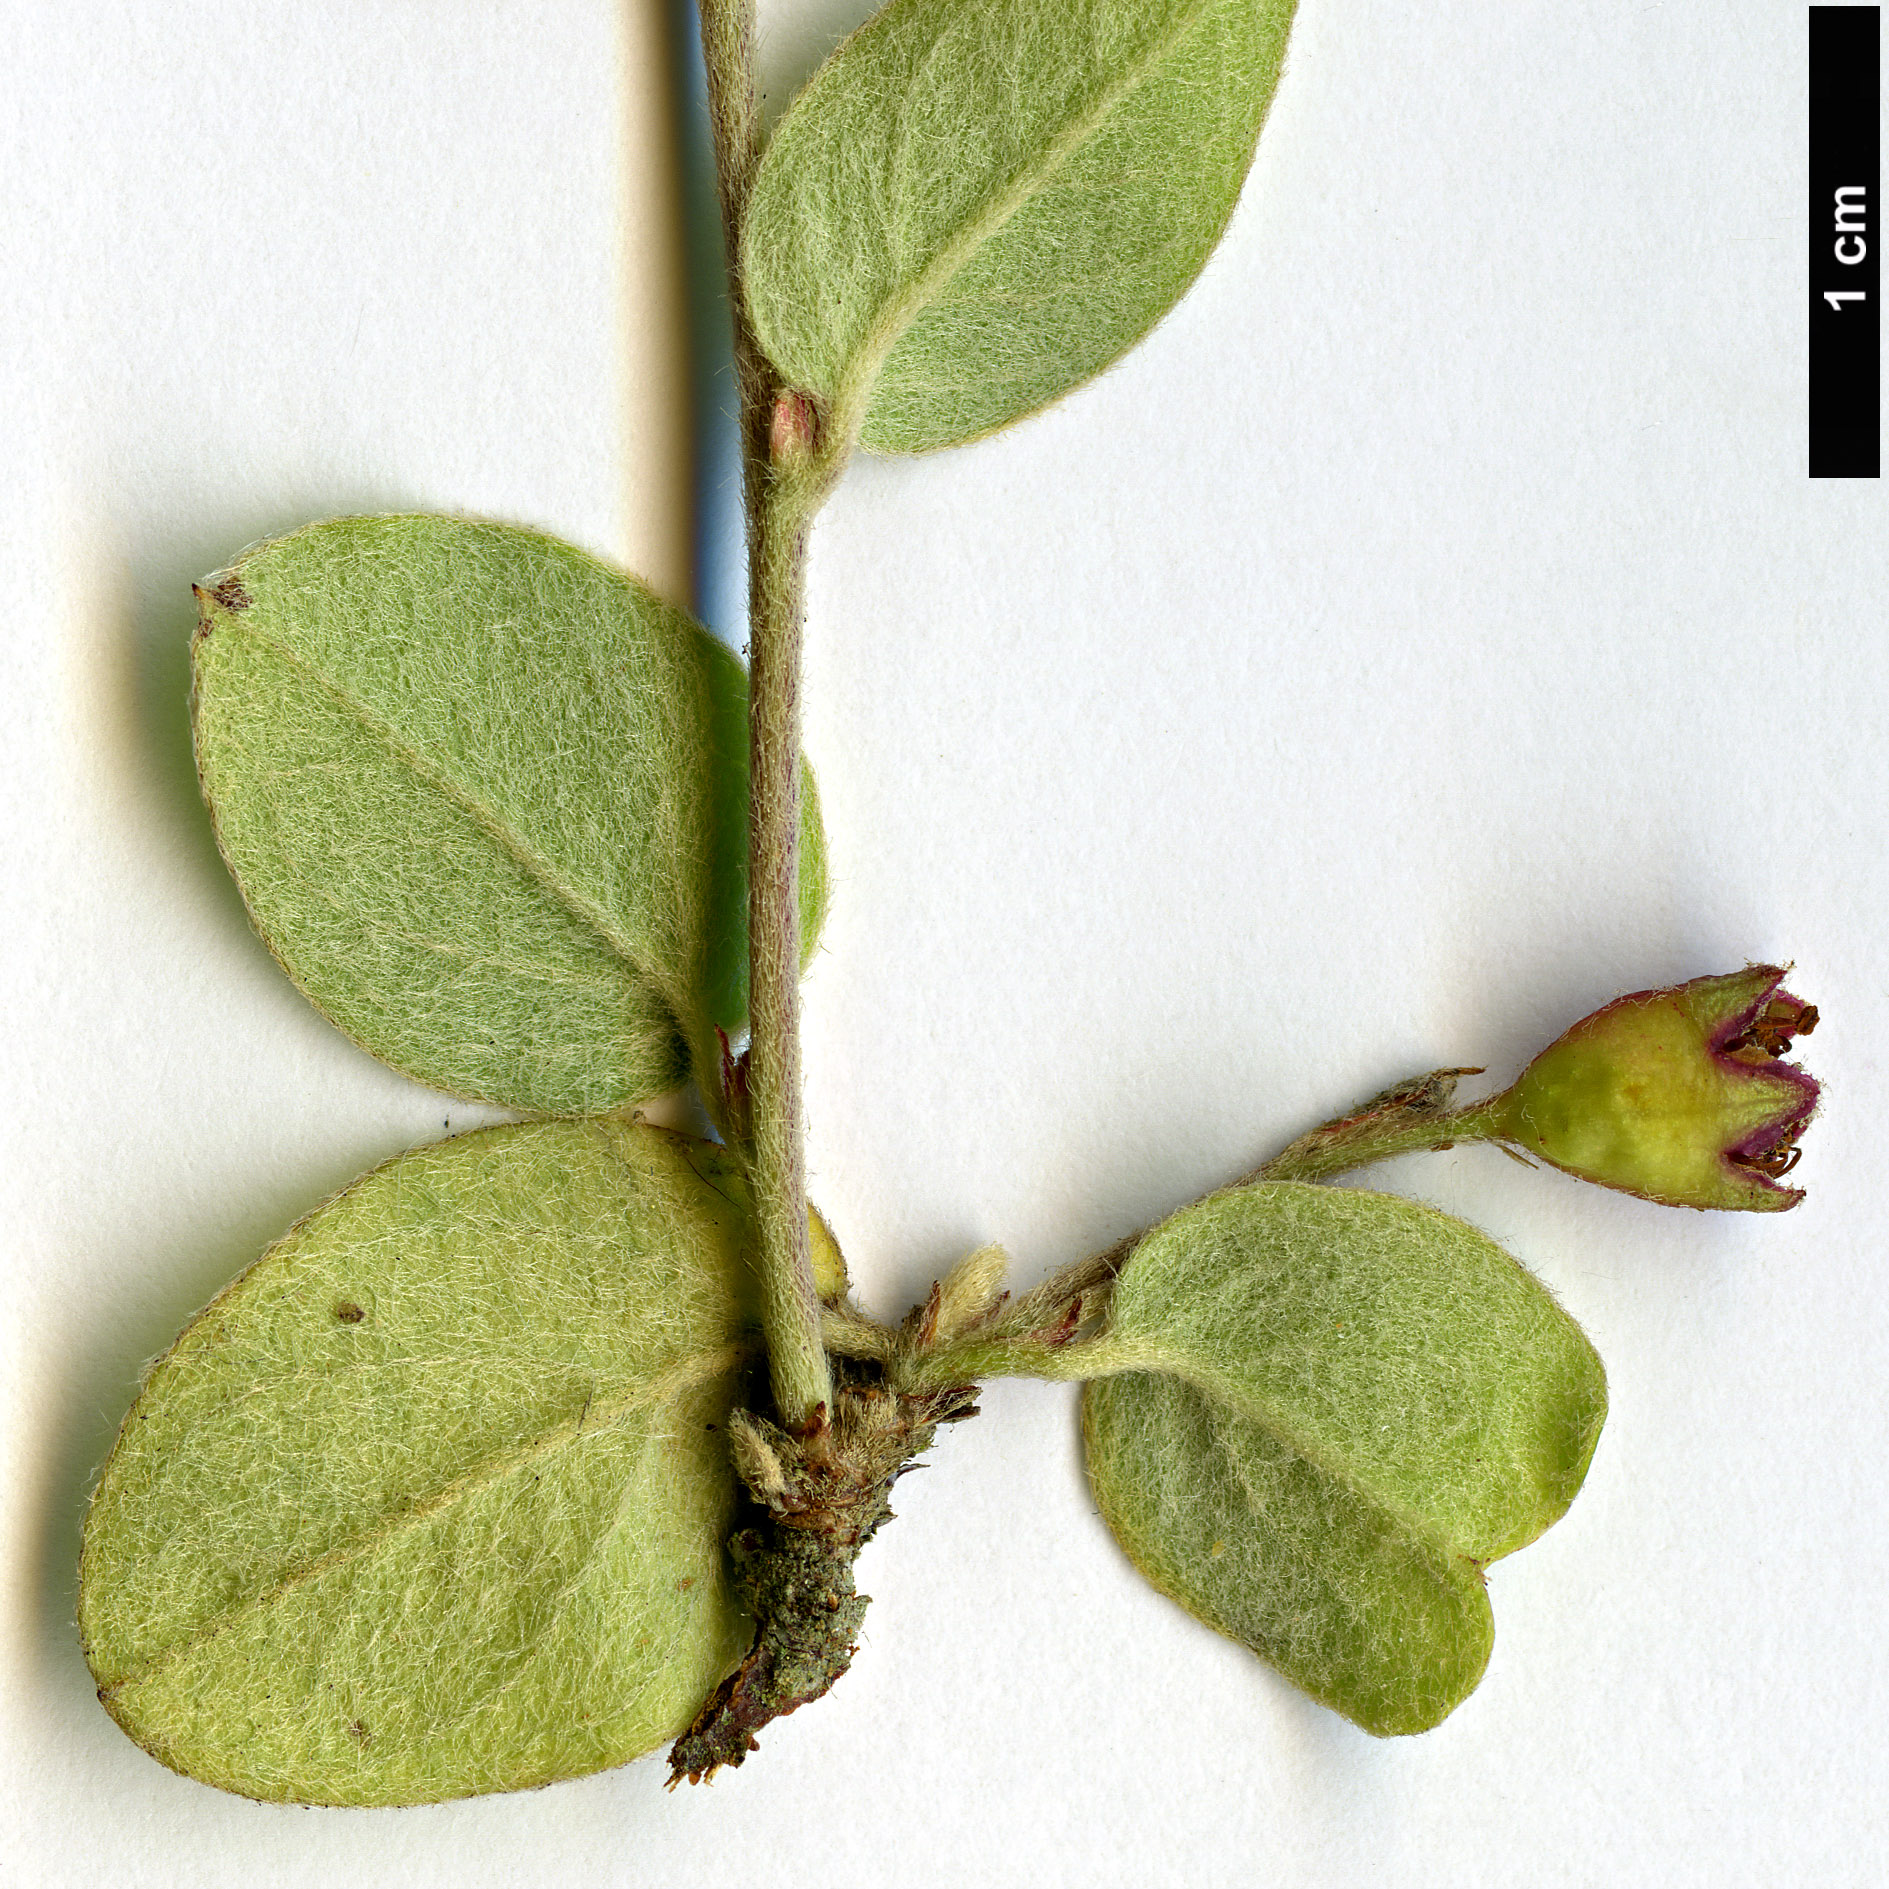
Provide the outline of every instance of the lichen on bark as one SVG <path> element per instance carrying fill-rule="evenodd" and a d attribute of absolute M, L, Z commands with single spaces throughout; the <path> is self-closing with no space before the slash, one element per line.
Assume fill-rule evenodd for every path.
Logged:
<path fill-rule="evenodd" d="M 735 1410 L 729 1421 L 730 1452 L 756 1509 L 756 1518 L 729 1541 L 736 1591 L 756 1623 L 750 1649 L 671 1749 L 669 1783 L 698 1782 L 743 1762 L 764 1725 L 821 1696 L 848 1669 L 869 1599 L 856 1591 L 852 1567 L 862 1547 L 891 1515 L 888 1496 L 895 1481 L 934 1440 L 936 1426 L 975 1415 L 974 1385 L 902 1394 L 865 1374 L 837 1384 L 832 1414 L 823 1406 L 797 1431 L 748 1410 Z"/>

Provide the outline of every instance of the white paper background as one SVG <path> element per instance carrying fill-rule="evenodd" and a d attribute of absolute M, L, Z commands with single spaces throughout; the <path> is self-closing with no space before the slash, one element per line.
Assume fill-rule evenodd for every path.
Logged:
<path fill-rule="evenodd" d="M 1610 1367 L 1614 1412 L 1568 1520 L 1491 1576 L 1499 1643 L 1482 1689 L 1433 1735 L 1378 1744 L 1320 1710 L 1144 1588 L 1107 1540 L 1082 1483 L 1070 1390 L 1008 1383 L 910 1479 L 861 1579 L 876 1599 L 855 1671 L 716 1787 L 664 1796 L 655 1762 L 527 1796 L 394 1813 L 254 1807 L 170 1776 L 97 1709 L 70 1624 L 79 1514 L 142 1361 L 278 1230 L 373 1161 L 477 1117 L 378 1068 L 321 1023 L 252 939 L 194 798 L 183 699 L 189 580 L 306 517 L 395 506 L 474 510 L 560 531 L 683 594 L 690 583 L 688 272 L 667 0 L 338 0 L 299 10 L 239 0 L 13 0 L 0 21 L 12 83 L 0 143 L 0 542 L 7 1098 L 0 1441 L 0 1875 L 18 1884 L 1676 1884 L 1875 1883 L 1885 1851 L 1884 1213 L 1886 557 L 1881 488 L 1803 476 L 1803 10 L 1755 0 L 1710 7 L 1307 0 L 1263 152 L 1225 245 L 1192 295 L 1130 360 L 1050 414 L 959 454 L 856 466 L 819 530 L 812 583 L 807 741 L 821 773 L 838 897 L 806 1006 L 811 1171 L 868 1300 L 889 1315 L 972 1243 L 1002 1238 L 1029 1278 L 1171 1208 L 1386 1081 L 1445 1062 L 1505 1069 L 1618 990 L 1786 956 L 1828 1019 L 1806 1057 L 1829 1086 L 1787 1219 L 1667 1213 L 1466 1149 L 1378 1177 L 1474 1219 L 1528 1258 L 1589 1329 Z M 776 109 L 866 0 L 766 0 L 762 47 Z M 705 453 L 706 608 L 729 626 L 727 464 Z"/>

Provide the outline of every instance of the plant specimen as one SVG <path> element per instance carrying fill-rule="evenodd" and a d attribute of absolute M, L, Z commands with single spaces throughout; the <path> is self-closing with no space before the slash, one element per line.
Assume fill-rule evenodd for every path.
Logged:
<path fill-rule="evenodd" d="M 1281 0 L 894 0 L 832 56 L 763 145 L 743 6 L 704 0 L 702 23 L 736 320 L 751 574 L 751 674 L 683 613 L 571 547 L 507 526 L 422 515 L 328 521 L 252 549 L 204 584 L 195 652 L 198 761 L 220 841 L 260 931 L 302 990 L 359 1044 L 417 1079 L 523 1117 L 395 1159 L 301 1222 L 197 1318 L 149 1377 L 101 1480 L 87 1525 L 80 1622 L 103 1702 L 142 1745 L 183 1772 L 265 1799 L 394 1804 L 544 1783 L 669 1746 L 672 1782 L 741 1763 L 770 1719 L 819 1697 L 848 1666 L 865 1609 L 851 1570 L 902 1472 L 997 1374 L 1080 1380 L 1089 1471 L 1108 1526 L 1155 1586 L 1374 1733 L 1426 1730 L 1476 1685 L 1492 1642 L 1482 1570 L 1553 1523 L 1578 1491 L 1606 1410 L 1600 1361 L 1544 1287 L 1475 1228 L 1411 1202 L 1330 1182 L 1384 1157 L 1481 1138 L 1674 1206 L 1776 1209 L 1816 1086 L 1780 1058 L 1816 1018 L 1767 966 L 1622 999 L 1567 1032 L 1497 1098 L 1456 1106 L 1457 1069 L 1421 1076 L 1312 1131 L 1250 1175 L 1026 1291 L 1007 1291 L 1001 1249 L 973 1251 L 894 1327 L 855 1307 L 838 1247 L 806 1199 L 801 1150 L 797 985 L 826 906 L 824 837 L 799 745 L 799 638 L 808 532 L 853 453 L 960 445 L 1029 415 L 1107 367 L 1183 294 L 1226 225 L 1281 72 L 1293 8 Z M 712 1134 L 657 1130 L 638 1110 L 693 1083 Z"/>

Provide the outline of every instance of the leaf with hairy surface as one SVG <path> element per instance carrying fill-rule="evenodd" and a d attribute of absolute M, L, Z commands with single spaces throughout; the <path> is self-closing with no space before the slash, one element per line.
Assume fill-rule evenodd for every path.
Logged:
<path fill-rule="evenodd" d="M 682 612 L 576 548 L 524 529 L 413 514 L 320 523 L 252 549 L 204 593 L 195 650 L 197 758 L 221 845 L 261 934 L 301 988 L 344 1031 L 383 1060 L 437 1088 L 535 1113 L 582 1114 L 631 1105 L 677 1085 L 746 1014 L 746 681 L 737 659 Z M 803 945 L 811 953 L 824 902 L 824 841 L 808 777 L 801 832 Z"/>
<path fill-rule="evenodd" d="M 1086 1387 L 1084 1425 L 1091 1476 L 1105 1518 L 1137 1568 L 1192 1613 L 1269 1661 L 1304 1690 L 1379 1735 L 1427 1730 L 1460 1703 L 1481 1676 L 1494 1636 L 1481 1568 L 1530 1541 L 1563 1513 L 1583 1480 L 1606 1410 L 1604 1373 L 1590 1343 L 1538 1282 L 1475 1228 L 1396 1196 L 1287 1183 L 1232 1190 L 1180 1212 L 1140 1243 L 1117 1285 L 1108 1344 L 1130 1370 Z"/>
<path fill-rule="evenodd" d="M 823 398 L 839 424 L 879 451 L 919 451 L 973 439 L 1038 409 L 1097 373 L 1139 340 L 1188 288 L 1221 235 L 1240 190 L 1283 63 L 1294 0 L 895 0 L 835 52 L 794 104 L 764 156 L 743 230 L 741 280 L 760 343 L 788 382 Z"/>
<path fill-rule="evenodd" d="M 131 1737 L 172 1768 L 252 1798 L 388 1805 L 527 1787 L 625 1762 L 676 1735 L 746 1646 L 746 1621 L 724 1582 L 723 1545 L 737 1496 L 723 1426 L 743 1373 L 758 1355 L 741 1211 L 717 1149 L 645 1128 L 604 1121 L 519 1124 L 462 1136 L 390 1161 L 302 1222 L 197 1317 L 154 1370 L 124 1424 L 89 1511 L 81 1572 L 80 1625 L 102 1700 Z"/>

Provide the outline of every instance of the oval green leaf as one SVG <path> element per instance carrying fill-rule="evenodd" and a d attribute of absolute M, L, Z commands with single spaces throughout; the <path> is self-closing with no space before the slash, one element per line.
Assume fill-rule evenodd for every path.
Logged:
<path fill-rule="evenodd" d="M 1481 1678 L 1493 1637 L 1481 1568 L 1530 1541 L 1564 1512 L 1583 1479 L 1606 1412 L 1605 1374 L 1589 1342 L 1539 1283 L 1478 1230 L 1397 1196 L 1287 1183 L 1229 1191 L 1174 1216 L 1139 1245 L 1117 1286 L 1110 1331 L 1137 1369 L 1086 1388 L 1084 1426 L 1091 1476 L 1104 1517 L 1138 1569 L 1196 1616 L 1259 1654 L 1307 1692 L 1378 1735 L 1424 1731 L 1444 1718 Z"/>
<path fill-rule="evenodd" d="M 318 1008 L 369 1052 L 436 1088 L 535 1113 L 581 1114 L 628 1106 L 673 1087 L 746 1012 L 747 682 L 737 659 L 682 612 L 576 548 L 536 533 L 475 521 L 413 514 L 323 522 L 253 549 L 205 592 L 195 649 L 197 758 L 220 843 L 263 939 Z M 823 910 L 825 854 L 810 778 L 804 779 L 802 930 L 809 955 Z"/>
<path fill-rule="evenodd" d="M 742 1217 L 717 1186 L 716 1150 L 644 1128 L 605 1122 L 522 1124 L 473 1133 L 393 1160 L 300 1224 L 193 1321 L 144 1386 L 102 1475 L 86 1522 L 79 1623 L 103 1702 L 131 1737 L 173 1769 L 254 1798 L 332 1804 L 409 1803 L 532 1786 L 625 1762 L 678 1734 L 746 1644 L 746 1623 L 723 1578 L 723 1546 L 737 1496 L 722 1427 L 743 1370 L 755 1358 Z"/>
<path fill-rule="evenodd" d="M 835 52 L 789 111 L 764 157 L 744 225 L 741 268 L 750 314 L 763 347 L 788 381 L 828 401 L 839 425 L 879 451 L 920 451 L 973 439 L 1038 409 L 1093 376 L 1141 338 L 1192 283 L 1230 217 L 1280 74 L 1294 0 L 895 0 Z"/>

